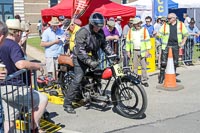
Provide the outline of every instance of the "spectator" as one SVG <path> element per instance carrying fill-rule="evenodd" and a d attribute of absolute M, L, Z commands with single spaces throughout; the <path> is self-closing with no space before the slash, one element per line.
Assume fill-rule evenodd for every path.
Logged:
<path fill-rule="evenodd" d="M 56 78 L 57 72 L 58 61 L 57 59 L 60 54 L 64 54 L 64 49 L 63 47 L 64 43 L 61 39 L 61 38 L 64 33 L 64 31 L 60 28 L 59 27 L 62 23 L 59 21 L 57 17 L 52 17 L 51 21 L 49 21 L 50 27 L 49 27 L 43 32 L 42 36 L 42 40 L 40 45 L 43 47 L 45 47 L 45 50 L 46 66 L 48 74 L 49 75 L 54 76 L 52 77 Z"/>
<path fill-rule="evenodd" d="M 106 37 L 106 41 L 108 41 L 108 42 L 111 46 L 113 49 L 116 55 L 117 53 L 118 55 L 118 46 L 119 34 L 116 28 L 115 27 L 115 21 L 113 20 L 109 20 L 108 22 L 107 20 L 107 24 L 103 29 L 104 33 Z"/>
<path fill-rule="evenodd" d="M 67 51 L 67 55 L 70 55 L 72 52 L 75 45 L 75 38 L 76 32 L 80 29 L 80 25 L 79 27 L 75 22 L 75 19 L 74 22 L 70 22 L 72 21 L 70 19 L 66 19 L 63 24 L 64 25 L 63 29 L 66 31 L 69 31 L 69 36 L 71 36 L 67 39 L 69 39 L 69 46 Z"/>
<path fill-rule="evenodd" d="M 126 38 L 127 36 L 127 32 L 128 34 L 129 29 L 133 27 L 133 18 L 130 18 L 128 24 L 125 25 L 123 29 L 123 37 Z"/>
<path fill-rule="evenodd" d="M 152 19 L 150 16 L 147 16 L 145 19 L 146 24 L 142 26 L 144 27 L 148 30 L 150 37 L 153 37 L 154 35 L 154 27 L 155 26 L 151 25 Z"/>
<path fill-rule="evenodd" d="M 0 44 L 1 46 L 6 37 L 8 33 L 8 29 L 6 25 L 5 23 L 4 25 L 4 23 L 0 21 Z"/>
<path fill-rule="evenodd" d="M 37 29 L 39 34 L 39 36 L 42 40 L 42 25 L 41 20 L 39 20 L 37 25 Z"/>
<path fill-rule="evenodd" d="M 160 68 L 160 63 L 161 49 L 161 40 L 157 35 L 156 37 L 156 53 L 158 68 Z M 154 25 L 154 33 L 156 36 L 159 32 L 160 27 L 161 29 L 162 23 L 161 18 L 163 17 L 159 16 L 158 17 L 155 24 Z"/>
<path fill-rule="evenodd" d="M 115 27 L 119 33 L 119 37 L 122 37 L 122 28 L 121 24 L 122 18 L 121 16 L 117 16 L 115 24 Z"/>
<path fill-rule="evenodd" d="M 134 73 L 138 74 L 138 68 L 139 64 L 141 64 L 142 76 L 142 81 L 141 83 L 146 87 L 150 86 L 149 85 L 147 81 L 148 80 L 147 73 L 146 62 L 146 58 L 149 57 L 150 54 L 149 51 L 151 48 L 150 36 L 149 35 L 146 28 L 142 27 L 141 28 L 142 21 L 139 19 L 141 18 L 134 18 L 133 23 L 133 28 L 129 30 L 126 41 L 126 48 L 127 54 L 130 59 L 131 55 L 131 51 L 134 55 L 133 55 Z"/>
<path fill-rule="evenodd" d="M 115 21 L 111 20 L 110 20 L 106 22 L 108 23 L 107 24 L 103 29 L 104 33 L 106 37 L 106 40 L 109 41 L 115 40 L 119 40 L 119 33 L 115 27 Z"/>
<path fill-rule="evenodd" d="M 4 25 L 4 23 L 0 21 L 0 48 L 3 43 L 8 33 L 8 29 L 6 25 L 5 23 Z M 3 132 L 3 113 L 2 102 L 0 102 L 0 132 Z M 0 82 L 5 79 L 7 75 L 7 71 L 5 69 L 4 71 L 0 71 Z M 0 59 L 0 64 L 2 62 Z"/>
<path fill-rule="evenodd" d="M 194 45 L 196 42 L 196 38 L 199 37 L 200 33 L 199 29 L 195 26 L 195 22 L 194 18 L 191 18 L 191 20 L 188 26 L 186 27 L 188 31 L 189 35 L 187 39 L 186 44 L 184 46 L 184 56 L 185 64 L 188 65 L 193 65 L 192 62 L 193 53 Z"/>
<path fill-rule="evenodd" d="M 161 25 L 165 24 L 167 19 L 165 16 L 162 16 L 161 19 Z"/>
<path fill-rule="evenodd" d="M 15 19 L 18 19 L 20 22 L 21 24 L 21 19 L 20 15 L 15 15 Z"/>
<path fill-rule="evenodd" d="M 30 81 L 20 75 L 17 79 L 18 80 L 14 79 L 11 81 L 1 82 L 1 93 L 2 101 L 4 108 L 3 107 L 5 116 L 4 114 L 5 119 L 4 124 L 4 132 L 7 133 L 13 133 L 15 128 L 14 120 L 15 116 L 14 115 L 19 111 L 17 110 L 19 106 L 24 104 L 25 101 L 31 105 L 28 106 L 32 108 L 31 103 L 33 103 L 33 110 L 34 121 L 32 120 L 34 123 L 34 128 L 32 124 L 32 130 L 35 130 L 35 132 L 42 132 L 39 126 L 40 120 L 46 108 L 48 101 L 48 97 L 43 94 L 42 94 L 35 90 L 32 90 L 33 100 L 33 102 L 27 97 L 31 98 L 30 89 L 31 88 L 25 89 L 25 82 Z M 3 62 L 5 65 L 8 72 L 8 75 L 12 74 L 21 69 L 39 70 L 43 70 L 40 64 L 36 63 L 30 62 L 24 59 L 24 55 L 23 52 L 18 44 L 19 41 L 21 37 L 21 25 L 19 20 L 15 19 L 10 19 L 6 21 L 6 23 L 8 27 L 8 36 L 0 47 L 0 58 Z M 9 108 L 9 115 L 8 112 L 8 106 Z M 15 99 L 12 98 L 17 98 Z"/>
<path fill-rule="evenodd" d="M 154 25 L 154 32 L 157 33 L 158 33 L 160 28 L 161 28 L 162 24 L 161 19 L 163 17 L 159 16 L 158 17 L 155 24 Z"/>
<path fill-rule="evenodd" d="M 49 27 L 48 23 L 43 23 L 42 26 L 42 33 Z"/>
<path fill-rule="evenodd" d="M 133 27 L 133 18 L 130 18 L 128 24 L 125 25 L 123 29 L 123 33 L 122 37 L 125 39 L 126 39 L 128 31 Z M 123 66 L 126 67 L 130 64 L 128 64 L 129 61 L 126 50 L 126 40 L 125 40 L 123 45 L 122 46 L 123 58 L 124 56 L 123 61 Z"/>
<path fill-rule="evenodd" d="M 189 25 L 189 24 L 191 20 L 191 18 L 187 15 L 189 14 L 184 13 L 183 16 L 184 20 L 185 18 L 184 23 L 186 27 Z"/>
<path fill-rule="evenodd" d="M 65 20 L 65 16 L 61 15 L 63 16 L 59 16 L 58 18 L 60 22 L 63 22 Z"/>
<path fill-rule="evenodd" d="M 23 31 L 21 39 L 19 43 L 20 47 L 21 47 L 23 52 L 24 52 L 25 58 L 26 60 L 27 58 L 26 49 L 28 36 L 30 33 L 29 29 L 30 23 L 25 23 L 23 20 L 21 23 L 21 27 Z"/>

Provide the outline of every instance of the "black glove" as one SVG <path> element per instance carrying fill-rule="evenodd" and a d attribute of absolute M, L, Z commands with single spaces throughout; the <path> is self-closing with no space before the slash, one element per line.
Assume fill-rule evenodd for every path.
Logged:
<path fill-rule="evenodd" d="M 91 60 L 92 59 L 87 59 L 86 62 L 86 64 L 90 66 L 90 67 L 94 69 L 98 66 L 99 62 Z"/>

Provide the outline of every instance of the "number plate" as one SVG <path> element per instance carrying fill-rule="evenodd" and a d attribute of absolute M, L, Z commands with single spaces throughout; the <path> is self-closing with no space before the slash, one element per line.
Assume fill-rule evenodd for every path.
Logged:
<path fill-rule="evenodd" d="M 123 76 L 124 75 L 123 70 L 119 65 L 120 64 L 117 64 L 113 66 L 116 76 Z"/>

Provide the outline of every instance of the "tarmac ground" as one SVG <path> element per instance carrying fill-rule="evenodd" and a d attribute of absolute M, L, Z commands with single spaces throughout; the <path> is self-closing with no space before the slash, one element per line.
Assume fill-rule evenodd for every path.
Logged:
<path fill-rule="evenodd" d="M 51 120 L 57 124 L 60 123 L 63 127 L 59 132 L 68 133 L 74 133 L 78 132 L 85 133 L 91 133 L 114 132 L 120 132 L 126 129 L 137 126 L 142 125 L 158 122 L 158 123 L 164 120 L 170 119 L 182 116 L 186 114 L 190 114 L 191 113 L 200 111 L 200 82 L 199 78 L 200 72 L 200 64 L 196 64 L 193 66 L 184 66 L 177 69 L 178 74 L 177 78 L 181 80 L 180 84 L 184 86 L 184 89 L 176 91 L 161 90 L 156 88 L 158 80 L 158 72 L 150 73 L 149 76 L 149 83 L 151 85 L 147 88 L 145 88 L 147 94 L 148 100 L 148 104 L 147 109 L 145 113 L 145 117 L 142 119 L 131 119 L 125 118 L 119 115 L 112 109 L 112 104 L 109 109 L 104 111 L 98 110 L 92 108 L 88 108 L 84 106 L 76 109 L 77 114 L 73 115 L 69 114 L 64 111 L 62 105 L 57 105 L 49 103 L 47 109 L 50 113 Z M 31 51 L 31 57 L 44 57 L 43 53 L 39 53 L 28 46 L 27 51 Z M 38 59 L 44 62 L 44 58 Z M 183 127 L 188 126 L 186 125 L 182 125 Z M 186 133 L 185 131 L 180 133 Z"/>

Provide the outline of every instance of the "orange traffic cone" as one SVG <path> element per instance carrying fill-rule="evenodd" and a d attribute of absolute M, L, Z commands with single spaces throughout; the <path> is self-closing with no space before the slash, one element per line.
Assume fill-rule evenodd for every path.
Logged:
<path fill-rule="evenodd" d="M 165 76 L 164 84 L 162 85 L 157 85 L 156 88 L 159 89 L 170 91 L 175 91 L 179 90 L 184 89 L 184 86 L 179 84 L 176 84 L 176 76 L 174 66 L 173 56 L 172 52 L 172 48 L 170 47 L 169 46 L 168 58 L 167 67 L 165 73 L 166 73 Z"/>
<path fill-rule="evenodd" d="M 169 48 L 168 57 L 167 67 L 166 69 L 165 76 L 164 85 L 162 85 L 166 88 L 175 88 L 177 86 L 176 83 L 176 76 L 174 66 L 173 56 L 172 52 L 172 48 L 171 47 Z"/>

